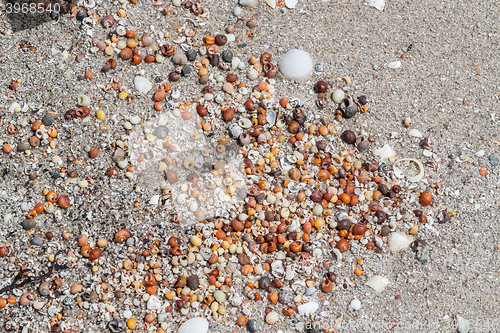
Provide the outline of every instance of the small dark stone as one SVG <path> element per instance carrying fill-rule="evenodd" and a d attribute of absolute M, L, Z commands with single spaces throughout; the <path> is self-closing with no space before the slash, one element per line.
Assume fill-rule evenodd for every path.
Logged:
<path fill-rule="evenodd" d="M 366 96 L 363 95 L 358 97 L 358 102 L 363 106 L 367 104 L 367 100 Z"/>
<path fill-rule="evenodd" d="M 43 244 L 43 239 L 39 237 L 35 237 L 31 240 L 31 244 L 39 246 Z"/>
<path fill-rule="evenodd" d="M 25 151 L 29 149 L 30 147 L 29 143 L 25 142 L 20 142 L 18 145 L 17 150 L 20 151 Z"/>
<path fill-rule="evenodd" d="M 173 82 L 175 82 L 179 80 L 179 74 L 175 72 L 171 72 L 169 75 L 169 80 Z"/>
<path fill-rule="evenodd" d="M 52 169 L 51 176 L 54 179 L 58 179 L 60 176 L 60 171 L 55 169 L 53 171 Z"/>
<path fill-rule="evenodd" d="M 316 145 L 318 149 L 318 150 L 322 150 L 326 149 L 327 145 L 327 142 L 324 140 L 321 140 L 317 141 Z"/>
<path fill-rule="evenodd" d="M 244 43 L 242 44 L 238 44 L 238 48 L 243 48 L 247 46 L 248 45 Z"/>
<path fill-rule="evenodd" d="M 350 130 L 345 130 L 341 135 L 341 139 L 345 142 L 349 144 L 353 144 L 356 140 L 356 136 L 354 132 Z"/>
<path fill-rule="evenodd" d="M 24 229 L 26 230 L 30 230 L 36 227 L 37 223 L 32 219 L 25 219 L 21 224 Z"/>
<path fill-rule="evenodd" d="M 389 189 L 386 184 L 381 184 L 378 186 L 378 190 L 384 195 L 386 195 L 389 191 Z"/>
<path fill-rule="evenodd" d="M 385 236 L 389 235 L 390 231 L 390 227 L 388 226 L 383 226 L 381 229 L 380 234 L 381 236 Z"/>
<path fill-rule="evenodd" d="M 49 126 L 53 124 L 55 120 L 55 118 L 53 114 L 46 114 L 42 119 L 42 123 L 47 126 Z"/>
<path fill-rule="evenodd" d="M 58 271 L 61 270 L 68 269 L 68 266 L 64 264 L 63 265 L 59 264 L 55 264 L 54 266 L 54 270 Z"/>
<path fill-rule="evenodd" d="M 498 160 L 494 155 L 490 155 L 489 158 L 490 164 L 494 167 L 498 164 Z"/>
<path fill-rule="evenodd" d="M 259 324 L 256 320 L 252 319 L 250 319 L 247 324 L 247 327 L 250 332 L 258 332 L 259 330 Z"/>
<path fill-rule="evenodd" d="M 377 218 L 377 223 L 379 224 L 383 224 L 385 221 L 387 217 L 386 213 L 384 211 L 380 210 L 375 213 L 375 217 Z"/>
<path fill-rule="evenodd" d="M 192 71 L 192 67 L 190 65 L 186 65 L 182 68 L 181 73 L 181 75 L 185 76 L 189 75 Z"/>

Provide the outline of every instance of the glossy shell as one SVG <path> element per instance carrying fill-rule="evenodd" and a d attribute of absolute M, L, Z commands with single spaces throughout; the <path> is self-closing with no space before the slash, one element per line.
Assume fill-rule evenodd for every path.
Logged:
<path fill-rule="evenodd" d="M 208 321 L 204 318 L 200 317 L 196 317 L 190 319 L 181 325 L 181 326 L 178 331 L 178 333 L 207 333 L 208 331 L 209 325 Z"/>

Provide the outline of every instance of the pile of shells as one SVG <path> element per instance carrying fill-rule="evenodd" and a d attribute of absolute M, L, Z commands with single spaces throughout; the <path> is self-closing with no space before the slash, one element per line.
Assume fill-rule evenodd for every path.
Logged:
<path fill-rule="evenodd" d="M 199 23 L 210 12 L 196 2 L 175 0 L 161 12 L 177 24 L 173 33 L 138 33 L 125 27 L 125 10 L 101 17 L 99 29 L 97 14 L 89 12 L 96 4 L 84 0 L 86 8 L 65 7 L 77 20 L 95 28 L 97 36 L 88 54 L 93 60 L 105 62 L 100 73 L 85 72 L 79 79 L 100 80 L 103 92 L 119 106 L 132 111 L 125 116 L 103 111 L 105 100 L 92 100 L 90 94 L 78 94 L 76 108 L 47 114 L 40 119 L 13 121 L 8 127 L 9 138 L 2 146 L 7 158 L 27 157 L 31 164 L 23 175 L 29 183 L 33 205 L 21 204 L 22 218 L 10 213 L 4 216 L 4 223 L 20 222 L 30 243 L 46 261 L 46 271 L 32 272 L 35 262 L 21 241 L 1 240 L 0 253 L 4 276 L 14 276 L 0 291 L 0 307 L 13 314 L 18 303 L 48 316 L 52 332 L 81 332 L 84 321 L 99 313 L 99 325 L 115 333 L 129 329 L 167 331 L 174 322 L 184 322 L 178 332 L 207 332 L 210 321 L 220 322 L 232 317 L 232 326 L 245 326 L 253 332 L 260 330 L 260 321 L 272 325 L 283 317 L 311 316 L 318 308 L 318 295 L 350 288 L 352 277 L 339 277 L 335 263 L 354 253 L 382 252 L 390 244 L 394 251 L 410 246 L 424 263 L 430 254 L 424 241 L 412 238 L 419 230 L 419 225 L 432 219 L 444 224 L 451 218 L 447 211 L 432 212 L 433 195 L 430 189 L 418 193 L 398 178 L 389 159 L 373 156 L 374 137 L 348 129 L 350 118 L 365 117 L 370 110 L 366 96 L 350 97 L 336 84 L 319 81 L 310 88 L 318 93 L 317 105 L 307 105 L 299 98 L 277 96 L 278 62 L 269 52 L 239 58 L 233 45 L 235 28 L 202 37 L 196 35 Z M 138 92 L 149 97 L 140 107 L 141 113 L 132 108 L 139 103 L 116 73 L 146 63 L 160 66 L 169 76 L 151 83 L 142 73 L 133 80 Z M 111 121 L 120 125 L 111 144 L 85 143 L 85 155 L 79 157 L 71 139 L 74 132 L 92 130 L 106 132 Z M 118 190 L 130 183 L 130 196 L 121 207 L 104 208 L 112 198 L 99 187 Z M 36 164 L 45 159 L 51 165 L 50 178 L 37 179 Z M 46 230 L 42 222 L 50 216 L 64 227 L 59 232 Z M 312 70 L 312 62 L 297 76 L 289 74 L 291 79 L 306 79 Z M 88 271 L 84 281 L 75 281 L 71 274 L 79 269 Z M 14 118 L 23 110 L 16 101 L 9 108 Z M 98 214 L 112 231 L 104 231 L 94 214 Z M 188 81 L 197 91 L 186 91 L 181 81 Z M 21 82 L 13 81 L 8 88 L 15 92 Z M 426 138 L 425 147 L 432 150 L 432 141 Z M 188 20 L 177 15 L 183 7 Z M 257 311 L 251 305 L 264 301 Z M 359 267 L 352 273 L 358 276 L 363 273 Z M 56 147 L 66 159 L 55 154 Z"/>

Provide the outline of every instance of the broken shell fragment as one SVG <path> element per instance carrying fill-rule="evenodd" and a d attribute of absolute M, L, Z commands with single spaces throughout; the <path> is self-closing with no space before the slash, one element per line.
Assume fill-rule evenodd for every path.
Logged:
<path fill-rule="evenodd" d="M 382 292 L 389 283 L 389 280 L 385 277 L 383 277 L 379 275 L 374 275 L 367 281 L 367 285 L 369 286 L 378 292 Z"/>
<path fill-rule="evenodd" d="M 412 240 L 407 236 L 398 232 L 394 232 L 389 236 L 390 238 L 389 250 L 395 252 L 399 252 L 403 250 L 409 246 L 411 244 Z"/>
<path fill-rule="evenodd" d="M 394 171 L 394 175 L 399 178 L 403 178 L 406 176 L 407 180 L 411 182 L 417 182 L 423 179 L 424 173 L 424 168 L 422 162 L 416 159 L 412 158 L 408 158 L 404 159 L 400 159 L 395 162 L 393 166 Z M 402 162 L 412 162 L 416 164 L 418 168 L 418 174 L 414 176 L 405 175 L 404 172 L 397 166 Z"/>

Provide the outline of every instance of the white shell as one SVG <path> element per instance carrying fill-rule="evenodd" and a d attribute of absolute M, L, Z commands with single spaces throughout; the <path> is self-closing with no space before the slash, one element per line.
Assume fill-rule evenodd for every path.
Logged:
<path fill-rule="evenodd" d="M 153 205 L 157 205 L 159 201 L 160 196 L 158 195 L 153 195 L 155 196 L 151 197 L 151 200 L 150 198 L 149 204 Z"/>
<path fill-rule="evenodd" d="M 381 11 L 384 9 L 385 5 L 385 0 L 368 0 L 369 5 L 372 6 Z"/>
<path fill-rule="evenodd" d="M 257 79 L 258 75 L 258 72 L 254 69 L 253 68 L 247 71 L 247 77 L 249 80 L 253 80 Z"/>
<path fill-rule="evenodd" d="M 299 311 L 299 315 L 308 315 L 313 313 L 319 308 L 319 304 L 315 302 L 309 302 L 298 306 L 297 309 Z"/>
<path fill-rule="evenodd" d="M 400 162 L 413 162 L 417 165 L 419 169 L 419 173 L 418 174 L 414 176 L 410 176 L 406 175 L 407 180 L 411 182 L 417 182 L 421 180 L 423 178 L 424 174 L 424 168 L 422 162 L 416 159 L 410 158 L 406 158 L 408 159 L 400 159 L 396 161 L 393 165 L 393 167 L 394 173 L 397 178 L 404 178 L 405 175 L 403 171 L 396 166 L 398 166 Z"/>
<path fill-rule="evenodd" d="M 276 7 L 276 0 L 267 0 L 265 1 L 271 8 L 275 9 Z"/>
<path fill-rule="evenodd" d="M 145 94 L 152 89 L 152 86 L 149 80 L 143 77 L 137 76 L 134 80 L 134 85 L 137 90 L 141 93 Z"/>
<path fill-rule="evenodd" d="M 332 93 L 332 99 L 335 103 L 340 104 L 344 98 L 345 96 L 344 90 L 338 89 Z"/>
<path fill-rule="evenodd" d="M 160 300 L 157 296 L 153 295 L 151 295 L 147 303 L 147 308 L 150 310 L 158 310 L 161 308 L 162 304 Z"/>
<path fill-rule="evenodd" d="M 407 237 L 407 236 L 397 232 L 393 232 L 390 236 L 390 241 L 389 250 L 394 252 L 398 252 L 404 249 L 409 246 L 412 241 L 412 240 Z"/>
<path fill-rule="evenodd" d="M 388 144 L 385 144 L 382 148 L 376 149 L 373 151 L 373 155 L 375 156 L 379 156 L 382 160 L 386 160 L 391 156 L 395 156 L 396 153 L 395 152 Z"/>
<path fill-rule="evenodd" d="M 415 129 L 411 129 L 408 133 L 409 136 L 414 137 L 421 138 L 422 136 L 421 132 L 419 130 Z"/>
<path fill-rule="evenodd" d="M 251 7 L 255 6 L 258 2 L 258 0 L 240 0 L 240 5 L 243 6 L 247 7 Z"/>
<path fill-rule="evenodd" d="M 369 286 L 378 292 L 382 292 L 389 283 L 389 280 L 386 278 L 379 275 L 374 275 L 367 281 L 367 285 Z"/>
<path fill-rule="evenodd" d="M 276 260 L 271 264 L 272 272 L 273 275 L 278 278 L 282 278 L 284 271 L 283 265 L 281 260 Z"/>
<path fill-rule="evenodd" d="M 19 103 L 15 102 L 14 102 L 10 105 L 9 110 L 12 113 L 17 112 L 15 111 L 16 109 L 21 110 L 21 105 Z"/>
<path fill-rule="evenodd" d="M 279 316 L 277 312 L 276 311 L 272 311 L 267 314 L 265 319 L 267 323 L 271 325 L 277 322 L 279 318 Z"/>
<path fill-rule="evenodd" d="M 401 62 L 399 61 L 393 61 L 395 62 L 391 62 L 387 64 L 388 67 L 392 69 L 397 69 L 401 67 Z"/>
<path fill-rule="evenodd" d="M 361 309 L 361 301 L 358 299 L 353 299 L 350 304 L 349 306 L 351 310 L 357 311 Z"/>
<path fill-rule="evenodd" d="M 305 80 L 312 74 L 313 68 L 313 62 L 308 52 L 302 50 L 296 49 L 291 49 L 284 55 L 282 60 L 279 66 L 282 74 L 288 79 L 292 80 L 301 81 Z"/>
<path fill-rule="evenodd" d="M 469 321 L 459 315 L 456 316 L 457 324 L 457 329 L 459 333 L 468 333 L 470 329 L 470 326 Z"/>
<path fill-rule="evenodd" d="M 296 5 L 298 2 L 298 0 L 285 0 L 285 5 L 287 8 L 294 9 Z"/>
<path fill-rule="evenodd" d="M 208 331 L 209 325 L 208 321 L 204 318 L 200 317 L 196 317 L 190 319 L 181 325 L 181 326 L 178 331 L 178 333 L 207 333 Z"/>

